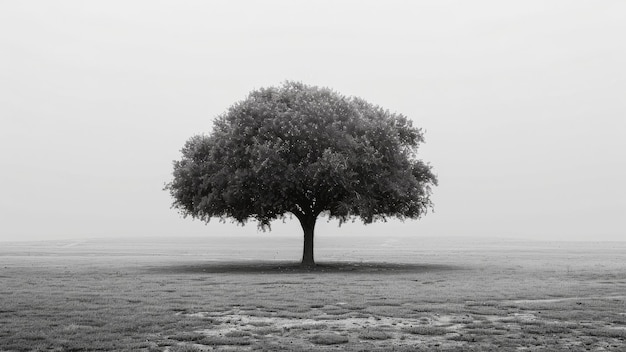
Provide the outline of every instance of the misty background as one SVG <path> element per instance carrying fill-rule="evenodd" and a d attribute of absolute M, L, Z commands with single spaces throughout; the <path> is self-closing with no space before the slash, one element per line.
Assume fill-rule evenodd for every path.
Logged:
<path fill-rule="evenodd" d="M 626 48 L 626 3 L 621 1 L 428 1 L 182 1 L 3 1 L 0 10 L 0 240 L 25 240 L 141 236 L 209 236 L 213 234 L 247 234 L 262 237 L 253 221 L 244 227 L 212 221 L 208 225 L 180 217 L 163 185 L 171 179 L 172 161 L 180 158 L 180 149 L 191 135 L 210 132 L 213 118 L 255 89 L 293 80 L 332 88 L 342 94 L 358 96 L 390 110 L 404 114 L 427 132 L 419 157 L 432 163 L 440 183 L 432 195 L 436 210 L 418 221 L 378 223 L 367 225 L 319 221 L 315 236 L 365 235 L 443 237 L 453 236 L 564 240 L 625 240 L 624 221 L 626 213 Z M 302 237 L 297 219 L 274 223 L 273 235 Z"/>

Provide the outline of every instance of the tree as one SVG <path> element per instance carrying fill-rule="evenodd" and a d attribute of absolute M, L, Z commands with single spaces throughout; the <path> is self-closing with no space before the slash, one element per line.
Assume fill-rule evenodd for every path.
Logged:
<path fill-rule="evenodd" d="M 340 223 L 359 218 L 366 224 L 392 217 L 418 219 L 431 208 L 431 187 L 438 184 L 430 165 L 416 159 L 418 146 L 424 141 L 421 129 L 413 127 L 411 120 L 400 114 L 392 113 L 359 98 L 343 96 L 332 90 L 295 82 L 286 82 L 281 86 L 253 90 L 246 99 L 231 106 L 228 111 L 215 119 L 212 132 L 207 135 L 197 135 L 188 140 L 181 151 L 182 159 L 174 162 L 173 180 L 165 186 L 174 198 L 173 207 L 179 209 L 183 216 L 191 216 L 207 222 L 214 216 L 223 220 L 230 218 L 241 224 L 254 218 L 262 229 L 269 228 L 271 221 L 293 214 L 299 220 L 304 233 L 302 265 L 314 265 L 313 246 L 315 224 L 319 214 L 338 219 Z"/>

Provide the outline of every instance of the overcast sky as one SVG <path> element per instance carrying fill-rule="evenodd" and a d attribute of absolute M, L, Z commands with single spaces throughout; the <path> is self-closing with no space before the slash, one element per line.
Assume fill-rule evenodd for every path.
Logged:
<path fill-rule="evenodd" d="M 209 225 L 179 217 L 162 185 L 171 179 L 172 160 L 179 158 L 182 145 L 192 135 L 210 131 L 213 118 L 254 89 L 292 80 L 330 87 L 343 94 L 358 96 L 409 117 L 427 133 L 420 157 L 432 163 L 441 183 L 434 191 L 435 212 L 418 221 L 368 225 L 327 223 L 324 219 L 317 229 L 317 236 L 352 234 L 434 236 L 468 236 L 568 240 L 626 240 L 626 1 L 558 1 L 54 1 L 2 1 L 0 9 L 0 240 L 144 236 L 181 236 L 235 233 L 257 235 L 254 222 L 244 228 L 212 221 Z M 302 236 L 296 219 L 274 225 L 274 234 Z"/>

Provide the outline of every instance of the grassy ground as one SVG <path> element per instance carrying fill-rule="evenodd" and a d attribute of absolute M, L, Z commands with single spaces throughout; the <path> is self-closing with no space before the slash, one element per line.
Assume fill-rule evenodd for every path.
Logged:
<path fill-rule="evenodd" d="M 350 239 L 327 240 L 318 245 L 316 256 L 323 265 L 312 271 L 293 266 L 299 252 L 299 241 L 259 238 L 252 240 L 230 239 L 226 242 L 209 238 L 186 241 L 143 241 L 112 243 L 106 241 L 4 244 L 0 252 L 0 351 L 140 351 L 276 350 L 347 351 L 626 351 L 626 243 L 596 244 L 557 243 L 424 241 L 418 239 L 394 241 L 374 240 L 365 245 L 349 247 Z M 234 258 L 256 258 L 252 260 L 230 261 Z"/>

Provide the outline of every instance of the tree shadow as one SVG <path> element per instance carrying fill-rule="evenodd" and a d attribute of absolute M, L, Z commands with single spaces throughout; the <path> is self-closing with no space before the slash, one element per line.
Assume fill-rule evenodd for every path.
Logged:
<path fill-rule="evenodd" d="M 436 264 L 392 263 L 386 262 L 326 262 L 317 264 L 314 266 L 304 266 L 299 263 L 289 262 L 264 262 L 260 261 L 244 262 L 234 262 L 212 262 L 156 266 L 145 269 L 149 272 L 163 274 L 199 274 L 203 273 L 212 274 L 279 274 L 302 273 L 342 273 L 365 274 L 422 273 L 443 271 L 460 270 L 465 269 L 459 266 Z"/>

